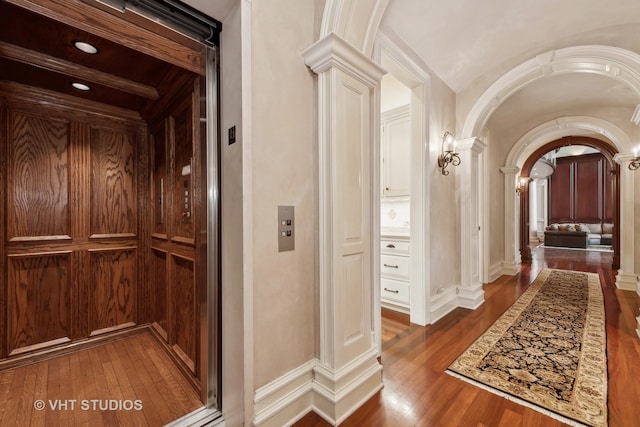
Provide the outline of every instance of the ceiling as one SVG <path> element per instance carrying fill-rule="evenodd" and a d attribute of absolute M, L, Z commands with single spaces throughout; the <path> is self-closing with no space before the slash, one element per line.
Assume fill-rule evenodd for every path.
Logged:
<path fill-rule="evenodd" d="M 0 79 L 102 103 L 139 112 L 153 108 L 153 104 L 165 94 L 163 82 L 169 76 L 176 81 L 189 79 L 193 74 L 153 57 L 13 5 L 0 1 Z M 97 49 L 97 54 L 87 54 L 74 47 L 74 41 L 88 42 Z M 90 91 L 79 91 L 71 86 L 76 81 L 90 86 Z"/>
<path fill-rule="evenodd" d="M 615 3 L 595 0 L 492 0 L 484 3 L 474 0 L 427 1 L 423 0 L 390 0 L 381 23 L 381 31 L 393 39 L 398 39 L 418 56 L 435 75 L 461 97 L 472 92 L 477 97 L 493 83 L 513 68 L 539 55 L 562 48 L 587 45 L 599 45 L 617 47 L 640 54 L 640 0 L 616 0 Z M 514 139 L 540 124 L 558 117 L 585 114 L 597 115 L 597 111 L 620 112 L 619 122 L 629 122 L 636 105 L 640 104 L 640 100 L 636 94 L 613 78 L 590 74 L 572 73 L 541 78 L 520 89 L 500 104 L 492 114 L 486 125 L 493 133 L 507 137 L 512 145 Z"/>

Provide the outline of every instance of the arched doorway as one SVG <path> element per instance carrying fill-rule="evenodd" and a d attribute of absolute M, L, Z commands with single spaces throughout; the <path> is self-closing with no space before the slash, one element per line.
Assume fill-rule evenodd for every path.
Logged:
<path fill-rule="evenodd" d="M 570 145 L 583 145 L 599 150 L 605 157 L 609 165 L 609 169 L 612 174 L 613 208 L 613 217 L 614 229 L 612 241 L 613 257 L 612 268 L 617 270 L 620 266 L 620 236 L 619 232 L 620 212 L 620 203 L 619 166 L 613 159 L 617 152 L 615 148 L 609 144 L 603 141 L 592 137 L 580 136 L 567 136 L 553 141 L 540 147 L 530 155 L 524 163 L 520 173 L 521 178 L 528 178 L 531 174 L 531 170 L 538 159 L 546 153 L 558 148 Z M 529 208 L 528 185 L 524 185 L 520 190 L 520 228 L 519 233 L 521 261 L 524 263 L 530 263 L 532 258 L 529 245 L 530 241 L 529 236 Z"/>

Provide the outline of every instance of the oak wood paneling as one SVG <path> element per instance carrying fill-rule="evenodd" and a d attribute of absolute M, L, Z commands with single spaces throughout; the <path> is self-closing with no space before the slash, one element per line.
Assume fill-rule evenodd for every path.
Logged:
<path fill-rule="evenodd" d="M 58 344 L 71 340 L 72 294 L 71 252 L 45 255 L 37 256 L 10 257 L 8 280 L 8 319 L 7 338 L 9 355 L 22 353 L 35 347 L 40 348 L 47 344 Z"/>
<path fill-rule="evenodd" d="M 193 110 L 192 97 L 188 97 L 173 113 L 175 147 L 174 152 L 174 172 L 175 176 L 174 189 L 175 202 L 174 207 L 174 227 L 172 237 L 184 242 L 193 244 L 195 240 L 193 218 L 193 160 Z"/>
<path fill-rule="evenodd" d="M 90 251 L 90 272 L 91 282 L 86 283 L 89 289 L 89 324 L 90 336 L 127 326 L 131 326 L 137 322 L 136 313 L 137 302 L 136 298 L 137 276 L 137 248 L 125 248 L 105 251 Z"/>
<path fill-rule="evenodd" d="M 550 179 L 549 199 L 550 197 L 549 206 L 550 211 L 549 216 L 549 222 L 566 222 L 571 220 L 572 204 L 572 166 L 568 163 L 559 163 Z"/>
<path fill-rule="evenodd" d="M 613 222 L 614 188 L 615 177 L 609 173 L 610 166 L 606 158 L 599 153 L 583 155 L 556 159 L 556 169 L 550 179 L 549 196 L 549 222 L 571 222 L 586 223 Z"/>
<path fill-rule="evenodd" d="M 68 238 L 71 234 L 69 204 L 69 148 L 70 128 L 68 120 L 41 117 L 21 112 L 11 111 L 9 115 L 9 164 L 8 185 L 9 189 L 8 236 L 9 240 L 49 239 Z"/>
<path fill-rule="evenodd" d="M 587 159 L 575 163 L 575 185 L 574 189 L 575 195 L 575 212 L 574 217 L 582 222 L 597 222 L 601 220 L 602 198 L 602 167 L 603 159 L 599 157 L 590 157 Z"/>
<path fill-rule="evenodd" d="M 114 237 L 120 235 L 130 236 L 135 234 L 137 229 L 136 164 L 136 137 L 132 134 L 100 127 L 91 128 L 91 231 L 92 237 Z"/>
<path fill-rule="evenodd" d="M 152 320 L 165 340 L 167 339 L 168 321 L 168 313 L 167 309 L 168 299 L 167 266 L 167 256 L 166 252 L 157 250 L 152 250 L 152 268 L 150 272 L 149 280 L 152 285 Z"/>
<path fill-rule="evenodd" d="M 7 271 L 7 250 L 6 245 L 7 235 L 6 212 L 8 208 L 7 203 L 7 180 L 6 173 L 8 169 L 8 147 L 7 114 L 6 101 L 0 91 L 0 284 L 6 283 Z M 0 285 L 0 331 L 7 331 L 6 323 L 7 297 L 7 289 L 6 285 Z M 4 357 L 7 353 L 6 348 L 7 347 L 6 334 L 0 332 L 0 357 Z"/>
<path fill-rule="evenodd" d="M 167 212 L 167 186 L 168 182 L 167 169 L 167 151 L 166 147 L 167 137 L 164 122 L 151 131 L 151 159 L 152 163 L 151 168 L 151 208 L 152 214 L 153 232 L 157 237 L 166 238 L 167 230 L 166 224 Z"/>
<path fill-rule="evenodd" d="M 172 256 L 171 264 L 172 277 L 171 281 L 172 287 L 171 310 L 171 326 L 170 342 L 178 354 L 193 373 L 197 375 L 196 368 L 196 363 L 197 311 L 197 304 L 195 298 L 195 277 L 194 272 L 195 264 L 193 260 L 176 256 Z"/>

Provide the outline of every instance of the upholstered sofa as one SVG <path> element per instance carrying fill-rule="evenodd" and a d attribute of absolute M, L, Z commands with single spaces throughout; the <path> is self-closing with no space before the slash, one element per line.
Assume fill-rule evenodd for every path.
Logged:
<path fill-rule="evenodd" d="M 554 246 L 578 248 L 585 248 L 589 245 L 612 245 L 613 224 L 609 223 L 562 223 L 560 224 L 551 224 L 545 228 L 544 236 L 544 242 L 545 246 Z"/>

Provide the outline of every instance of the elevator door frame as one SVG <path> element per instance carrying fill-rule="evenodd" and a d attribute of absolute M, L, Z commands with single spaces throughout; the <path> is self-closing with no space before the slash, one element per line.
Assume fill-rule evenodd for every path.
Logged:
<path fill-rule="evenodd" d="M 201 109 L 200 123 L 205 123 L 205 129 L 201 128 L 199 144 L 206 155 L 202 157 L 201 194 L 206 205 L 206 215 L 202 223 L 207 228 L 196 232 L 206 232 L 206 246 L 203 250 L 204 261 L 199 268 L 206 268 L 206 280 L 197 281 L 198 305 L 206 310 L 199 310 L 200 319 L 200 358 L 202 371 L 200 377 L 202 408 L 176 421 L 182 425 L 185 421 L 196 423 L 200 420 L 211 420 L 221 418 L 220 411 L 222 403 L 221 372 L 221 345 L 222 339 L 220 289 L 221 284 L 220 181 L 220 113 L 219 109 L 220 89 L 218 56 L 220 47 L 197 41 L 183 29 L 148 13 L 143 14 L 128 10 L 117 10 L 98 2 L 63 0 L 52 2 L 45 0 L 12 0 L 11 3 L 71 26 L 92 33 L 133 49 L 138 46 L 140 51 L 201 75 L 201 94 L 206 98 L 206 107 Z M 135 27 L 140 33 L 137 38 L 124 37 L 113 29 L 122 27 L 114 22 L 119 22 L 130 31 Z M 204 64 L 200 63 L 193 58 L 200 58 Z M 179 42 L 185 40 L 181 49 Z"/>

